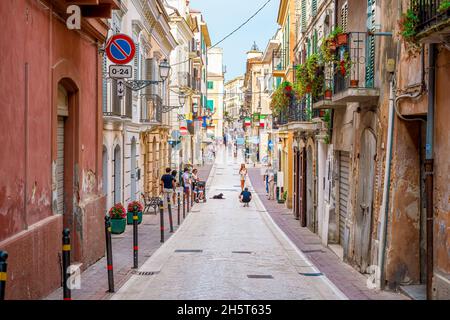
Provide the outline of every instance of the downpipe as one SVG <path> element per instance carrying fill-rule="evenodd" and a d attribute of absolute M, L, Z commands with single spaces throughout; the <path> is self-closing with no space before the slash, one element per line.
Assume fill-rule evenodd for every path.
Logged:
<path fill-rule="evenodd" d="M 429 70 L 428 87 L 428 109 L 427 116 L 426 139 L 425 179 L 426 197 L 426 246 L 427 250 L 426 261 L 426 271 L 427 281 L 426 286 L 427 296 L 427 300 L 431 300 L 432 298 L 433 263 L 433 232 L 434 218 L 433 205 L 434 207 L 433 198 L 434 172 L 434 158 L 433 160 L 434 147 L 433 143 L 434 139 L 434 119 L 435 97 L 435 79 L 436 57 L 436 44 L 429 44 L 428 63 Z"/>

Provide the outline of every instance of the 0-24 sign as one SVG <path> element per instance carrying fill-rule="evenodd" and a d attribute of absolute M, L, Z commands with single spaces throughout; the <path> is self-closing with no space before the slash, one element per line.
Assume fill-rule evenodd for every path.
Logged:
<path fill-rule="evenodd" d="M 132 66 L 124 65 L 110 65 L 109 70 L 109 76 L 110 78 L 119 79 L 132 78 Z"/>

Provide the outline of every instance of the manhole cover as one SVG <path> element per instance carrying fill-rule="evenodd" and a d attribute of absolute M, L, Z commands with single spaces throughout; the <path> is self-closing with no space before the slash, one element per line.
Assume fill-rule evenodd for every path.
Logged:
<path fill-rule="evenodd" d="M 273 276 L 271 275 L 247 275 L 248 278 L 253 279 L 273 279 Z"/>
<path fill-rule="evenodd" d="M 184 249 L 178 249 L 174 251 L 177 253 L 202 253 L 203 251 L 204 250 L 200 250 Z"/>
<path fill-rule="evenodd" d="M 310 276 L 315 277 L 324 275 L 321 273 L 299 273 L 300 275 L 305 276 Z"/>
<path fill-rule="evenodd" d="M 154 275 L 159 273 L 159 271 L 151 272 L 144 271 L 138 272 L 140 271 L 134 271 L 133 274 L 143 276 L 149 276 Z"/>

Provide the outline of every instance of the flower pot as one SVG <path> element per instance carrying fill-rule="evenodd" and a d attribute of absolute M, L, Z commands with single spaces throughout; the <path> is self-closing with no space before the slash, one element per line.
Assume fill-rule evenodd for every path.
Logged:
<path fill-rule="evenodd" d="M 126 219 L 124 218 L 120 219 L 111 219 L 111 233 L 114 234 L 122 234 L 124 231 L 125 233 L 126 225 Z"/>
<path fill-rule="evenodd" d="M 306 88 L 306 93 L 311 93 L 312 89 L 312 86 L 311 85 L 307 85 Z"/>
<path fill-rule="evenodd" d="M 133 212 L 127 212 L 127 223 L 128 225 L 132 225 L 133 223 Z M 138 224 L 141 224 L 142 220 L 142 212 L 139 212 L 137 213 L 138 217 Z"/>
<path fill-rule="evenodd" d="M 350 87 L 358 87 L 359 83 L 359 80 L 350 80 Z"/>
<path fill-rule="evenodd" d="M 343 33 L 338 35 L 337 34 L 336 40 L 337 38 L 337 45 L 342 46 L 342 45 L 346 45 L 348 42 L 348 35 L 347 33 Z"/>
<path fill-rule="evenodd" d="M 328 49 L 333 52 L 336 51 L 337 47 L 336 42 L 335 40 L 330 40 L 328 43 Z"/>
<path fill-rule="evenodd" d="M 326 90 L 325 90 L 324 94 L 324 98 L 328 100 L 331 100 L 332 96 L 332 91 L 328 89 Z"/>
<path fill-rule="evenodd" d="M 324 111 L 326 110 L 321 110 L 323 109 L 319 110 L 319 117 L 324 117 L 326 112 Z"/>

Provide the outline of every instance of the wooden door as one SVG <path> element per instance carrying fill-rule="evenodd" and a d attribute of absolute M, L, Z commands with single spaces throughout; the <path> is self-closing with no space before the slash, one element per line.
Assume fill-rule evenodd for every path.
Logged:
<path fill-rule="evenodd" d="M 299 176 L 299 200 L 300 218 L 302 228 L 307 226 L 306 211 L 306 202 L 305 204 L 306 196 L 306 150 L 304 147 L 300 153 L 299 170 L 300 175 Z"/>
<path fill-rule="evenodd" d="M 313 151 L 310 145 L 307 150 L 306 158 L 306 198 L 307 226 L 312 232 L 316 232 L 315 227 L 316 223 L 314 205 L 314 192 L 315 188 L 314 184 L 313 159 Z"/>
<path fill-rule="evenodd" d="M 355 207 L 356 217 L 355 242 L 355 258 L 361 272 L 367 272 L 367 269 L 370 265 L 370 256 L 371 234 L 372 221 L 373 199 L 373 192 L 375 168 L 376 144 L 376 140 L 375 136 L 371 130 L 367 128 L 363 132 L 361 139 L 359 163 L 359 179 L 356 209 Z"/>

